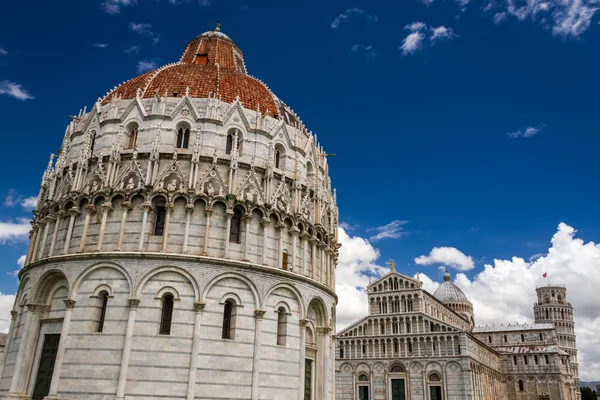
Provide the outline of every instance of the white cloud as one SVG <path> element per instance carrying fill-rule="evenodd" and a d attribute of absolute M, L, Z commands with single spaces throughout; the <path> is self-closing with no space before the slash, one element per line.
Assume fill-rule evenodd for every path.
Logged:
<path fill-rule="evenodd" d="M 431 33 L 430 40 L 433 41 L 437 40 L 444 39 L 450 40 L 456 36 L 452 28 L 450 28 L 443 26 L 438 26 L 440 27 L 431 28 Z"/>
<path fill-rule="evenodd" d="M 137 73 L 140 74 L 157 68 L 158 66 L 157 62 L 153 60 L 143 60 L 138 62 L 137 67 Z"/>
<path fill-rule="evenodd" d="M 369 276 L 379 276 L 390 270 L 375 264 L 380 254 L 366 239 L 356 236 L 349 236 L 341 226 L 338 230 L 339 240 L 341 244 L 339 262 L 336 271 L 336 291 L 339 298 L 337 309 L 337 329 L 341 329 L 367 314 L 367 299 L 365 288 L 369 282 Z"/>
<path fill-rule="evenodd" d="M 0 81 L 0 95 L 7 95 L 15 98 L 22 101 L 30 99 L 34 99 L 34 97 L 24 88 L 19 84 L 6 80 L 2 80 L 4 81 Z"/>
<path fill-rule="evenodd" d="M 338 15 L 331 24 L 330 27 L 334 29 L 338 28 L 343 22 L 348 22 L 349 18 L 354 15 L 357 16 L 359 15 L 364 17 L 367 21 L 371 21 L 374 22 L 378 21 L 378 16 L 369 14 L 364 11 L 365 10 L 358 8 L 354 7 L 352 8 L 348 8 L 345 12 Z"/>
<path fill-rule="evenodd" d="M 138 0 L 107 0 L 102 2 L 101 2 L 100 6 L 106 13 L 111 14 L 116 14 L 120 13 L 122 8 L 127 6 L 136 5 Z"/>
<path fill-rule="evenodd" d="M 422 43 L 424 39 L 424 35 L 420 32 L 412 32 L 403 40 L 403 44 L 399 47 L 402 51 L 402 55 L 406 55 L 411 54 L 422 48 Z"/>
<path fill-rule="evenodd" d="M 99 48 L 107 48 L 108 46 L 108 44 L 104 43 L 96 43 L 92 45 L 92 47 Z"/>
<path fill-rule="evenodd" d="M 355 53 L 359 54 L 363 54 L 369 57 L 373 57 L 376 55 L 376 51 L 375 51 L 373 46 L 371 45 L 364 45 L 356 44 L 351 47 L 351 50 Z"/>
<path fill-rule="evenodd" d="M 26 258 L 26 255 L 23 255 L 18 258 L 17 263 L 19 267 L 17 270 L 16 270 L 7 274 L 17 277 L 19 272 L 24 266 Z"/>
<path fill-rule="evenodd" d="M 13 207 L 18 204 L 25 210 L 30 210 L 34 209 L 37 205 L 37 197 L 35 196 L 25 198 L 18 193 L 15 189 L 10 189 L 8 193 L 4 199 L 3 205 L 7 207 Z"/>
<path fill-rule="evenodd" d="M 531 137 L 536 135 L 541 131 L 541 127 L 534 127 L 531 126 L 524 128 L 514 132 L 508 132 L 507 135 L 512 138 L 518 138 L 522 137 L 524 138 Z"/>
<path fill-rule="evenodd" d="M 140 47 L 135 45 L 134 45 L 127 47 L 123 50 L 125 54 L 138 54 L 140 51 Z"/>
<path fill-rule="evenodd" d="M 15 299 L 15 295 L 8 295 L 0 293 L 0 332 L 4 333 L 8 333 L 9 328 L 11 319 L 10 312 L 13 308 L 13 306 Z"/>
<path fill-rule="evenodd" d="M 8 51 L 1 47 L 0 48 L 0 56 L 7 55 L 8 53 Z"/>
<path fill-rule="evenodd" d="M 37 196 L 31 196 L 33 197 L 28 197 L 21 200 L 20 203 L 23 208 L 29 210 L 35 209 L 36 208 L 38 199 Z"/>
<path fill-rule="evenodd" d="M 547 271 L 550 283 L 564 285 L 567 289 L 567 300 L 574 306 L 575 324 L 579 354 L 581 380 L 597 380 L 595 372 L 600 370 L 600 311 L 598 307 L 597 280 L 592 278 L 600 276 L 600 244 L 584 241 L 575 237 L 576 230 L 562 222 L 551 240 L 551 246 L 545 254 L 531 263 L 517 257 L 507 260 L 495 260 L 470 280 L 465 274 L 459 272 L 454 281 L 473 303 L 477 325 L 533 322 L 533 303 L 537 301 L 535 287 L 548 283 L 542 276 Z M 340 250 L 340 262 L 337 269 L 337 289 L 339 300 L 337 316 L 338 330 L 366 315 L 367 311 L 366 294 L 358 289 L 368 284 L 368 276 L 380 276 L 389 270 L 376 265 L 380 252 L 362 237 L 349 237 L 341 227 L 338 235 L 343 246 Z M 424 274 L 419 275 L 425 289 L 433 293 L 439 284 Z"/>
<path fill-rule="evenodd" d="M 426 6 L 431 6 L 429 5 L 433 4 L 434 0 L 421 0 L 422 3 Z"/>
<path fill-rule="evenodd" d="M 28 236 L 31 226 L 28 219 L 23 218 L 19 218 L 16 222 L 0 222 L 0 243 L 5 243 L 11 241 L 27 240 Z"/>
<path fill-rule="evenodd" d="M 160 39 L 160 35 L 152 31 L 152 25 L 148 23 L 140 23 L 130 22 L 130 29 L 135 32 L 141 36 L 147 37 L 151 39 L 154 45 L 156 45 Z"/>
<path fill-rule="evenodd" d="M 375 232 L 375 234 L 369 237 L 369 240 L 374 241 L 385 239 L 393 239 L 400 238 L 408 233 L 403 229 L 403 225 L 407 224 L 409 221 L 395 220 L 387 224 L 379 227 L 373 228 L 368 229 L 369 232 Z"/>
<path fill-rule="evenodd" d="M 453 247 L 434 247 L 431 251 L 428 256 L 422 255 L 414 259 L 416 264 L 421 265 L 443 264 L 461 271 L 465 271 L 473 269 L 475 266 L 474 262 L 471 256 L 467 256 L 459 250 Z"/>
<path fill-rule="evenodd" d="M 405 26 L 404 29 L 407 30 L 414 31 L 418 31 L 426 29 L 427 25 L 426 24 L 422 22 L 417 21 L 415 22 L 414 22 Z"/>

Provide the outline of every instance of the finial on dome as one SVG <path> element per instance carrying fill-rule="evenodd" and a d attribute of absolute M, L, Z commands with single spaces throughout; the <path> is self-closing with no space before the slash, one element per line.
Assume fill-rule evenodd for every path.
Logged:
<path fill-rule="evenodd" d="M 221 30 L 221 26 L 220 21 L 217 21 L 216 26 L 214 30 L 217 31 L 219 31 L 220 32 Z"/>
<path fill-rule="evenodd" d="M 395 271 L 395 262 L 393 261 L 391 261 L 391 271 Z"/>
<path fill-rule="evenodd" d="M 451 281 L 451 276 L 448 271 L 447 268 L 443 277 L 445 282 Z"/>

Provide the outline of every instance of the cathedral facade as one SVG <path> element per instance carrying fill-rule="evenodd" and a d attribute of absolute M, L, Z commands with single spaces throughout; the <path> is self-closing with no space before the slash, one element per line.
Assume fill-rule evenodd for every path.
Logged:
<path fill-rule="evenodd" d="M 335 398 L 340 400 L 580 400 L 576 343 L 573 325 L 573 308 L 566 300 L 566 288 L 559 286 L 545 286 L 537 288 L 538 301 L 534 305 L 535 323 L 523 325 L 500 324 L 475 328 L 473 307 L 460 288 L 451 281 L 451 277 L 446 271 L 443 284 L 432 294 L 424 290 L 419 280 L 397 273 L 392 266 L 393 271 L 367 286 L 369 314 L 336 334 L 336 378 Z"/>
<path fill-rule="evenodd" d="M 43 177 L 24 268 L 19 272 L 19 285 L 4 353 L 0 361 L 0 398 L 97 400 L 130 399 L 274 399 L 331 400 L 334 396 L 334 362 L 332 330 L 335 325 L 335 270 L 338 256 L 336 199 L 329 178 L 326 153 L 295 113 L 261 81 L 248 75 L 241 50 L 218 27 L 189 41 L 180 60 L 126 81 L 98 100 L 91 110 L 78 113 L 67 127 L 57 160 L 51 158 Z"/>

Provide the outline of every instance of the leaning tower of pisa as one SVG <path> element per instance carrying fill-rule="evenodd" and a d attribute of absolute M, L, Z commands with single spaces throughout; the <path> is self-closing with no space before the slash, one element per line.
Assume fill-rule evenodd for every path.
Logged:
<path fill-rule="evenodd" d="M 534 317 L 536 323 L 552 323 L 555 325 L 560 346 L 563 350 L 571 355 L 571 369 L 577 389 L 579 386 L 578 367 L 576 341 L 576 337 L 574 329 L 574 319 L 573 308 L 566 298 L 566 287 L 558 285 L 539 286 L 536 290 L 537 294 L 537 301 L 534 305 Z M 577 391 L 579 397 L 579 391 Z"/>

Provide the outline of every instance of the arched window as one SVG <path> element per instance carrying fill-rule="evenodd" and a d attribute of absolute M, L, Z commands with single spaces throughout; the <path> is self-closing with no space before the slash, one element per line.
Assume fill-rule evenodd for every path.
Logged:
<path fill-rule="evenodd" d="M 171 329 L 172 318 L 174 302 L 174 297 L 170 294 L 165 294 L 162 299 L 162 311 L 160 327 L 160 334 L 170 335 Z"/>
<path fill-rule="evenodd" d="M 525 339 L 524 334 L 521 334 L 521 341 L 524 342 L 525 342 Z"/>
<path fill-rule="evenodd" d="M 235 323 L 235 302 L 230 299 L 224 302 L 224 308 L 223 315 L 222 336 L 223 339 L 234 339 Z"/>
<path fill-rule="evenodd" d="M 288 270 L 288 254 L 286 250 L 284 250 L 282 254 L 282 269 L 284 270 Z"/>
<path fill-rule="evenodd" d="M 240 243 L 241 229 L 242 212 L 239 208 L 235 208 L 231 220 L 230 233 L 229 238 L 229 242 Z"/>
<path fill-rule="evenodd" d="M 524 384 L 523 380 L 519 380 L 518 383 L 520 393 L 521 392 L 525 391 L 524 390 Z"/>
<path fill-rule="evenodd" d="M 97 332 L 103 332 L 107 307 L 108 298 L 108 294 L 106 291 L 102 291 L 99 296 L 102 303 L 101 304 L 101 308 L 99 320 L 98 325 Z"/>
<path fill-rule="evenodd" d="M 138 133 L 138 129 L 137 125 L 131 128 L 128 147 L 130 149 L 132 149 L 136 147 Z"/>
<path fill-rule="evenodd" d="M 358 380 L 362 382 L 365 382 L 369 380 L 366 374 L 362 374 L 360 375 Z"/>
<path fill-rule="evenodd" d="M 549 319 L 549 310 L 545 310 L 546 319 Z"/>
<path fill-rule="evenodd" d="M 286 345 L 287 325 L 287 311 L 283 306 L 278 309 L 277 332 L 277 345 L 284 346 Z"/>
<path fill-rule="evenodd" d="M 231 154 L 233 147 L 233 136 L 235 136 L 231 133 L 230 132 L 227 136 L 226 149 L 226 153 L 227 155 Z"/>
<path fill-rule="evenodd" d="M 94 131 L 92 131 L 90 137 L 90 154 L 93 154 L 95 148 L 96 132 Z"/>
<path fill-rule="evenodd" d="M 539 340 L 542 341 L 544 340 L 543 333 L 540 333 L 539 336 Z"/>
<path fill-rule="evenodd" d="M 179 148 L 188 148 L 189 144 L 190 129 L 187 127 L 180 127 L 178 130 L 176 147 Z"/>
<path fill-rule="evenodd" d="M 343 343 L 340 347 L 339 352 L 340 355 L 339 358 L 342 359 L 344 358 L 344 354 Z"/>
<path fill-rule="evenodd" d="M 166 215 L 166 210 L 165 206 L 157 206 L 156 211 L 156 217 L 154 233 L 156 235 L 161 236 L 164 234 L 164 230 Z"/>
<path fill-rule="evenodd" d="M 280 153 L 279 149 L 276 148 L 274 152 L 275 168 L 280 168 Z"/>

